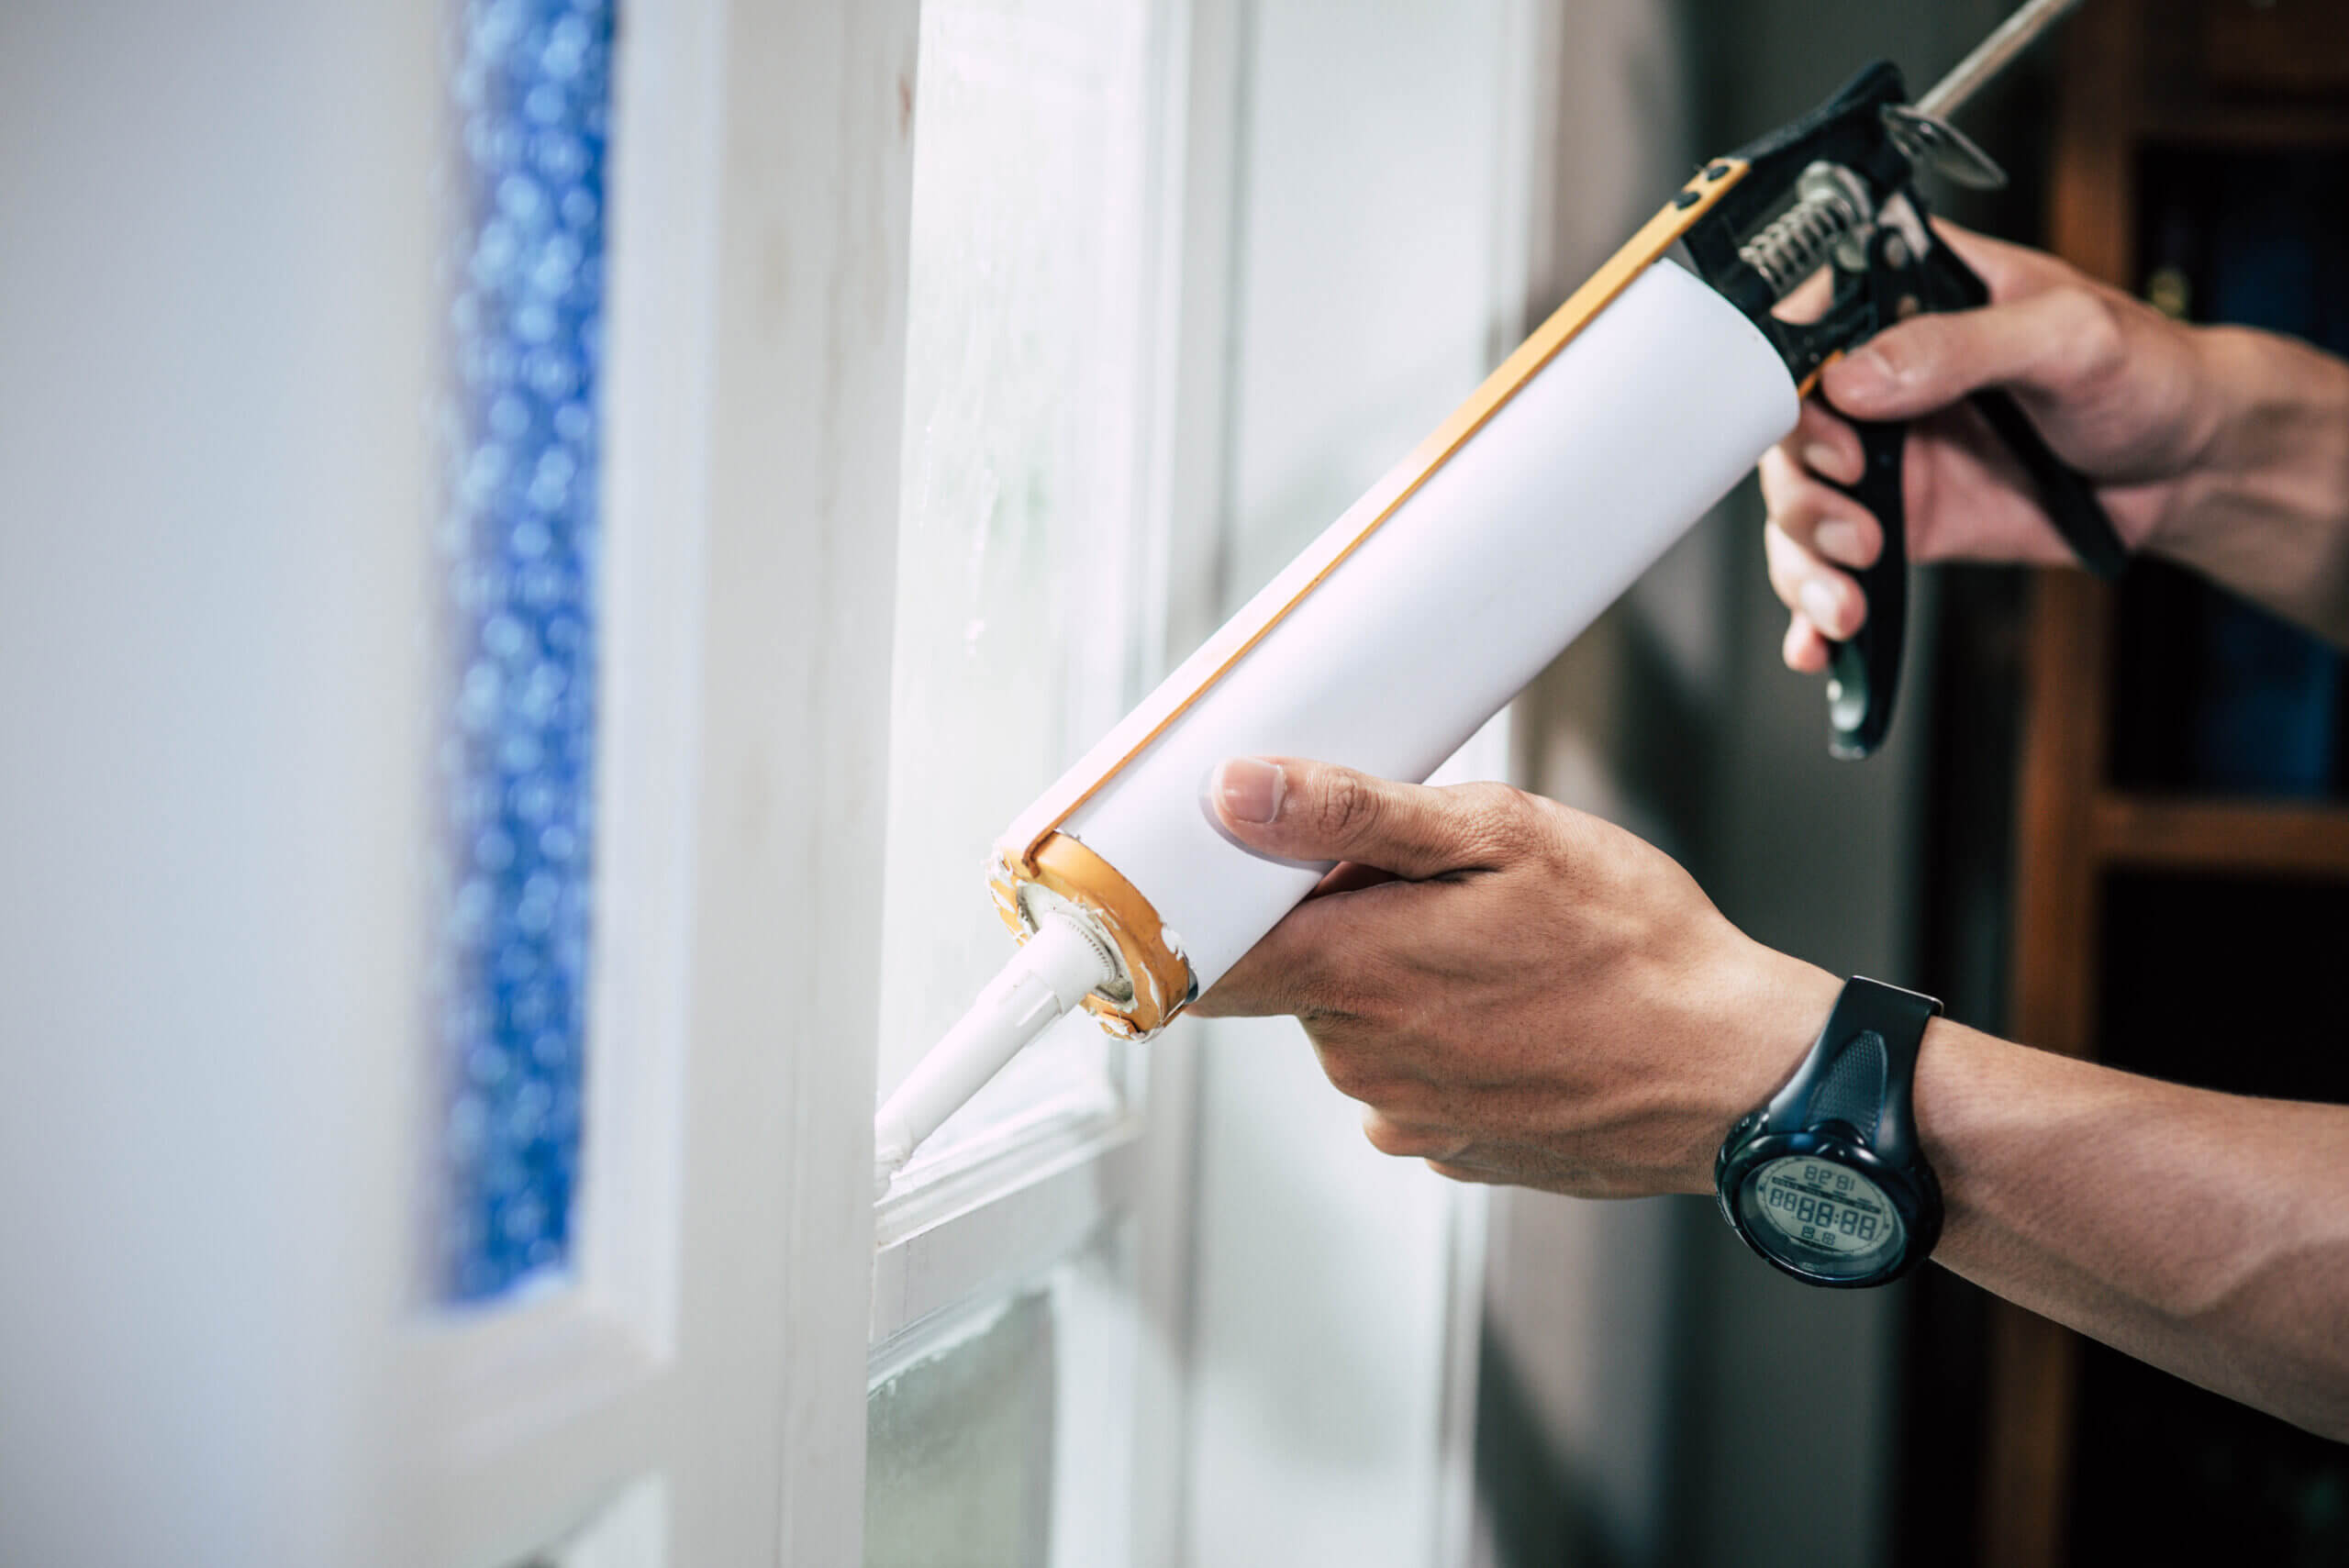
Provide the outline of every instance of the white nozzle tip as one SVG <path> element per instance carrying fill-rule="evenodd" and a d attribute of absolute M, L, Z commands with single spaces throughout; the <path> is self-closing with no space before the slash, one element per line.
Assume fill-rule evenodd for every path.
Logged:
<path fill-rule="evenodd" d="M 1032 1038 L 1117 973 L 1112 947 L 1074 915 L 1047 918 L 941 1040 L 926 1054 L 881 1106 L 875 1124 L 875 1180 L 883 1187 L 922 1142 L 966 1102 Z"/>

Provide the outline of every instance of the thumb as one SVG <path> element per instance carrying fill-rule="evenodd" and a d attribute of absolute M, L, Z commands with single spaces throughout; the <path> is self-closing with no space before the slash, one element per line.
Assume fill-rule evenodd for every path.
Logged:
<path fill-rule="evenodd" d="M 1386 780 L 1334 764 L 1282 758 L 1235 758 L 1220 763 L 1210 779 L 1208 795 L 1221 824 L 1242 844 L 1283 859 L 1308 862 L 1352 862 L 1417 881 L 1484 863 L 1490 845 L 1477 820 L 1446 791 Z"/>
<path fill-rule="evenodd" d="M 2103 367 L 2119 345 L 2110 306 L 2086 288 L 2057 288 L 2010 302 L 1942 315 L 1921 315 L 1892 327 L 1825 370 L 1820 387 L 1835 409 L 1853 417 L 1875 420 L 1914 418 L 1944 407 L 1985 386 L 2011 384 L 2061 401 Z"/>

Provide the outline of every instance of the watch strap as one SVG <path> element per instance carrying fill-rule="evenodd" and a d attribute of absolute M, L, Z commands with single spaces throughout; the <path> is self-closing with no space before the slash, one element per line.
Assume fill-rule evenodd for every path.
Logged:
<path fill-rule="evenodd" d="M 1860 976 L 1848 980 L 1810 1051 L 1794 1075 L 1765 1108 L 1765 1123 L 1773 1130 L 1816 1125 L 1831 1119 L 1845 1122 L 1881 1159 L 1898 1165 L 1920 1159 L 1911 1100 L 1916 1062 L 1925 1028 L 1943 1009 L 1935 998 Z"/>

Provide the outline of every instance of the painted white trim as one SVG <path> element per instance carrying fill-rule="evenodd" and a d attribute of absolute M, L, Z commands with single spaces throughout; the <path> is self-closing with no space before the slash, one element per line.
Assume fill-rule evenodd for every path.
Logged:
<path fill-rule="evenodd" d="M 1469 1184 L 1452 1194 L 1449 1242 L 1445 1262 L 1448 1289 L 1442 1383 L 1436 1435 L 1436 1503 L 1431 1562 L 1434 1568 L 1455 1568 L 1471 1561 L 1476 1523 L 1475 1454 L 1484 1305 L 1491 1194 L 1486 1187 Z"/>
<path fill-rule="evenodd" d="M 1167 191 L 1178 208 L 1164 254 L 1163 469 L 1152 486 L 1165 499 L 1153 553 L 1162 590 L 1154 627 L 1160 670 L 1172 668 L 1222 620 L 1229 491 L 1225 452 L 1242 107 L 1243 0 L 1188 0 L 1180 8 L 1178 89 L 1183 133 L 1168 152 Z M 1175 1568 L 1186 1560 L 1191 1447 L 1201 1025 L 1180 1018 L 1168 1032 L 1139 1051 L 1150 1136 L 1143 1140 L 1133 1264 L 1139 1314 L 1134 1404 L 1141 1414 L 1131 1456 L 1130 1561 L 1133 1568 Z"/>
<path fill-rule="evenodd" d="M 437 1393 L 424 1407 L 430 1414 L 434 1439 L 429 1449 L 439 1485 L 462 1489 L 484 1472 L 520 1454 L 526 1462 L 546 1457 L 534 1446 L 606 1407 L 629 1398 L 656 1379 L 661 1369 L 637 1329 L 567 1292 L 524 1304 L 439 1314 L 420 1329 L 421 1356 L 430 1365 Z M 648 1464 L 655 1456 L 649 1449 L 640 1459 Z"/>
<path fill-rule="evenodd" d="M 1434 1442 L 1434 1501 L 1429 1560 L 1432 1568 L 1453 1568 L 1471 1560 L 1476 1522 L 1475 1440 L 1492 1189 L 1480 1184 L 1463 1184 L 1450 1191 L 1442 1265 L 1445 1278 L 1442 1354 Z M 1511 780 L 1514 729 L 1513 713 L 1506 708 L 1485 726 L 1430 782 L 1445 783 L 1486 779 Z"/>
<path fill-rule="evenodd" d="M 1019 1298 L 1017 1291 L 963 1303 L 951 1309 L 935 1313 L 893 1337 L 867 1358 L 868 1394 L 875 1391 L 917 1365 L 949 1353 L 992 1329 Z"/>
<path fill-rule="evenodd" d="M 569 1542 L 551 1554 L 551 1568 L 662 1568 L 666 1562 L 666 1492 L 657 1478 L 647 1478 L 632 1485 L 601 1515 Z"/>
<path fill-rule="evenodd" d="M 1181 238 L 1175 339 L 1171 349 L 1174 384 L 1171 417 L 1166 614 L 1163 645 L 1169 669 L 1205 639 L 1224 620 L 1230 486 L 1228 424 L 1239 260 L 1246 0 L 1190 0 L 1190 33 L 1186 58 L 1186 151 L 1183 171 Z"/>
<path fill-rule="evenodd" d="M 662 0 L 627 17 L 616 87 L 610 381 L 604 418 L 610 443 L 607 467 L 596 921 L 579 1270 L 588 1297 L 632 1326 L 657 1357 L 674 1350 L 678 1194 L 693 901 L 694 813 L 704 672 L 699 656 L 709 484 L 707 439 L 716 336 L 715 265 L 719 219 L 720 0 Z"/>
<path fill-rule="evenodd" d="M 1056 1568 L 1110 1568 L 1134 1560 L 1132 1519 L 1135 1489 L 1156 1482 L 1131 1463 L 1133 1450 L 1154 1415 L 1140 1403 L 1137 1330 L 1141 1316 L 1130 1265 L 1138 1220 L 1130 1217 L 1107 1230 L 1052 1278 L 1054 1353 L 1059 1371 L 1054 1391 L 1054 1485 L 1052 1504 L 1052 1560 Z"/>
<path fill-rule="evenodd" d="M 1130 1211 L 1138 1158 L 1130 1138 L 1108 1148 L 1080 1147 L 1034 1172 L 1025 1184 L 954 1214 L 884 1248 L 875 1255 L 868 1362 L 874 1368 L 888 1362 L 896 1352 L 891 1341 L 931 1319 L 977 1301 L 1011 1292 L 1021 1281 L 1039 1276 L 1081 1248 L 1104 1224 Z"/>
<path fill-rule="evenodd" d="M 1501 0 L 1503 41 L 1499 79 L 1495 84 L 1497 120 L 1490 270 L 1487 354 L 1497 363 L 1521 341 L 1533 323 L 1529 298 L 1536 258 L 1534 241 L 1537 223 L 1548 214 L 1546 180 L 1550 145 L 1545 137 L 1552 90 L 1545 47 L 1554 43 L 1553 32 L 1563 25 L 1559 0 Z"/>
<path fill-rule="evenodd" d="M 1141 376 L 1134 480 L 1137 519 L 1128 554 L 1132 565 L 1130 631 L 1121 713 L 1153 686 L 1174 662 L 1168 637 L 1177 584 L 1174 560 L 1180 549 L 1195 541 L 1186 527 L 1179 482 L 1186 304 L 1194 204 L 1190 201 L 1190 176 L 1201 134 L 1194 89 L 1197 0 L 1160 0 L 1152 7 L 1146 195 L 1152 243 L 1145 263 L 1144 297 L 1137 303 Z"/>
<path fill-rule="evenodd" d="M 803 0 L 792 6 L 729 6 L 723 55 L 723 213 L 717 267 L 718 350 L 708 427 L 712 482 L 702 659 L 708 671 L 699 767 L 691 1049 L 698 1058 L 687 1105 L 679 1338 L 685 1409 L 719 1388 L 733 1419 L 681 1433 L 674 1562 L 852 1564 L 861 1557 L 865 1395 L 862 1346 L 869 1313 L 872 1131 L 881 952 L 879 854 L 885 826 L 917 14 L 912 0 Z M 781 1154 L 773 1185 L 744 1184 L 740 1162 L 760 1148 Z M 727 1495 L 760 1499 L 759 1518 L 718 1513 Z"/>
<path fill-rule="evenodd" d="M 954 1159 L 928 1169 L 909 1167 L 911 1177 L 896 1184 L 875 1212 L 876 1256 L 943 1225 L 950 1225 L 998 1204 L 1071 1164 L 1100 1158 L 1142 1133 L 1142 1118 L 1126 1108 L 1120 1098 L 1097 1083 L 1080 1081 L 1066 1094 L 989 1128 L 984 1136 L 956 1149 Z"/>

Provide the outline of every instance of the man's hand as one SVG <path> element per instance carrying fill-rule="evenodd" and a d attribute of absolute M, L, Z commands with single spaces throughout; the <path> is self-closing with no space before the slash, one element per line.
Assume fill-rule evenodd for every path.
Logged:
<path fill-rule="evenodd" d="M 1601 821 L 1496 784 L 1413 787 L 1308 761 L 1245 758 L 1222 764 L 1210 789 L 1222 823 L 1243 842 L 1286 859 L 1340 862 L 1327 879 L 1196 1006 L 1208 1015 L 1297 1014 L 1339 1089 L 1368 1105 L 1364 1127 L 1374 1145 L 1464 1180 L 1516 1183 L 1592 1197 L 1710 1191 L 1711 1160 L 1730 1124 L 1782 1086 L 1831 1009 L 1841 984 L 1824 972 L 1762 948 L 1735 930 L 1669 858 Z M 2158 1365 L 2338 1440 L 2349 1433 L 2349 1107 L 2242 1099 L 2160 1083 L 2008 1043 L 1937 1018 L 1920 1051 L 1915 1100 L 1920 1136 L 1949 1208 L 1937 1259 L 1981 1285 Z"/>
<path fill-rule="evenodd" d="M 2124 543 L 2170 556 L 2338 640 L 2349 636 L 2349 366 L 2289 339 L 2237 328 L 2191 328 L 2046 255 L 1938 223 L 1935 229 L 1986 280 L 1994 303 L 1975 311 L 1918 317 L 1890 328 L 1827 370 L 1794 431 L 1761 462 L 1770 581 L 1793 615 L 1782 651 L 1788 666 L 1809 673 L 1825 668 L 1828 638 L 1848 639 L 1865 618 L 1865 598 L 1845 568 L 1870 565 L 1882 549 L 1878 519 L 1821 480 L 1854 483 L 1863 466 L 1858 437 L 1842 417 L 1913 420 L 1904 463 L 1910 557 L 2068 564 L 2072 555 L 2040 511 L 2031 482 L 1964 399 L 1980 387 L 2009 388 L 2057 454 L 2092 480 Z"/>
<path fill-rule="evenodd" d="M 1757 945 L 1733 928 L 1670 858 L 1605 822 L 1496 784 L 1432 788 L 1392 783 L 1331 765 L 1287 759 L 1237 759 L 1221 765 L 1211 789 L 1222 822 L 1241 842 L 1285 859 L 1341 862 L 1322 884 L 1194 1006 L 1205 1016 L 1297 1015 L 1334 1085 L 1366 1105 L 1365 1134 L 1385 1153 L 1422 1158 L 1448 1176 L 1598 1196 L 1710 1191 L 1710 1163 L 1728 1126 L 1784 1083 L 1832 1006 L 1839 984 L 1824 972 Z"/>

